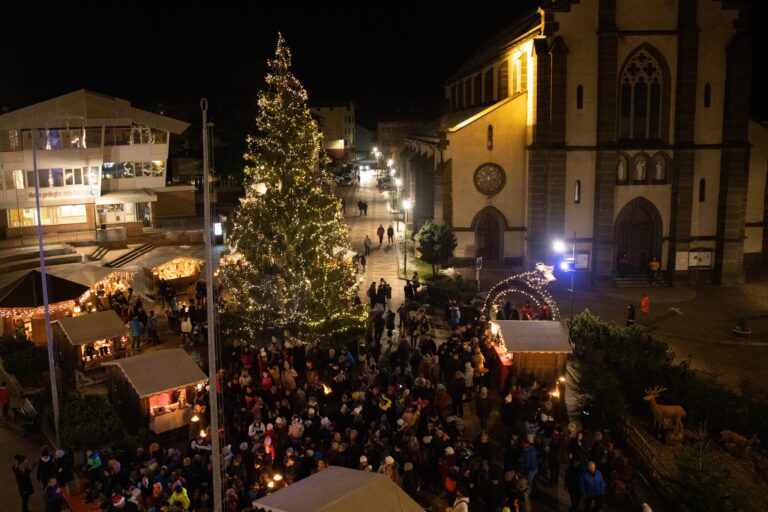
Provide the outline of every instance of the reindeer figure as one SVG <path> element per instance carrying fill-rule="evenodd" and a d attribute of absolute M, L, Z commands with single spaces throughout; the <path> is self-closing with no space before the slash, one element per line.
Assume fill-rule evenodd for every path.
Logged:
<path fill-rule="evenodd" d="M 720 442 L 730 451 L 730 447 L 738 448 L 744 456 L 748 456 L 751 452 L 752 446 L 755 444 L 761 444 L 757 434 L 753 434 L 751 438 L 747 439 L 747 438 L 732 431 L 725 430 L 720 432 Z"/>
<path fill-rule="evenodd" d="M 654 418 L 653 427 L 660 429 L 664 429 L 666 419 L 670 420 L 674 426 L 676 431 L 681 431 L 683 427 L 682 420 L 686 415 L 685 411 L 680 405 L 661 405 L 657 404 L 656 399 L 662 392 L 667 390 L 667 387 L 656 386 L 652 388 L 645 390 L 646 395 L 642 399 L 648 401 Z"/>

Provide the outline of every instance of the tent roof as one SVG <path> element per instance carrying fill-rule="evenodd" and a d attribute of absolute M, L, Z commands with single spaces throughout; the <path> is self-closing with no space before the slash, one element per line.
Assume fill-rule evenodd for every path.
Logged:
<path fill-rule="evenodd" d="M 102 363 L 106 365 L 117 365 L 135 390 L 140 398 L 148 397 L 156 394 L 207 381 L 208 378 L 183 349 L 168 349 L 148 352 L 141 355 Z"/>
<path fill-rule="evenodd" d="M 364 510 L 368 512 L 423 512 L 424 510 L 394 483 L 381 474 L 362 471 L 340 467 L 332 466 L 252 503 L 254 507 L 261 507 L 271 512 L 355 512 Z"/>
<path fill-rule="evenodd" d="M 559 321 L 543 321 L 510 320 L 497 320 L 493 322 L 499 325 L 501 336 L 508 351 L 514 353 L 526 352 L 571 353 L 572 349 L 568 339 L 568 332 Z"/>
<path fill-rule="evenodd" d="M 107 278 L 112 274 L 117 272 L 126 273 L 132 273 L 123 269 L 116 269 L 98 265 L 77 263 L 69 265 L 60 265 L 52 266 L 48 272 L 53 275 L 90 287 Z"/>
<path fill-rule="evenodd" d="M 127 334 L 127 329 L 121 318 L 113 310 L 109 310 L 76 317 L 67 317 L 56 321 L 60 326 L 72 345 L 82 345 L 94 342 L 103 339 L 121 336 Z"/>
<path fill-rule="evenodd" d="M 42 287 L 42 273 L 38 270 L 32 270 L 0 290 L 0 308 L 34 308 L 44 306 Z M 49 294 L 48 300 L 50 304 L 77 299 L 87 291 L 90 287 L 48 274 L 47 279 Z"/>

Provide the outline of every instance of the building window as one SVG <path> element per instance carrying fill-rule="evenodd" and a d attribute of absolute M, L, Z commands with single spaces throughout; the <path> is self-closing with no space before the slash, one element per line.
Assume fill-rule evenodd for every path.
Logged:
<path fill-rule="evenodd" d="M 474 78 L 474 100 L 473 105 L 480 105 L 482 102 L 482 76 L 479 72 Z"/>
<path fill-rule="evenodd" d="M 619 138 L 624 139 L 636 140 L 661 139 L 662 127 L 662 87 L 665 81 L 660 63 L 645 49 L 637 52 L 627 63 L 621 75 L 620 85 Z"/>
<path fill-rule="evenodd" d="M 524 53 L 519 60 L 520 65 L 519 70 L 520 72 L 519 77 L 520 87 L 519 92 L 527 91 L 527 61 L 528 59 L 527 54 Z"/>
<path fill-rule="evenodd" d="M 504 60 L 501 64 L 499 68 L 498 81 L 498 94 L 499 100 L 506 98 L 508 95 L 508 79 L 509 75 L 508 66 L 508 61 Z"/>
<path fill-rule="evenodd" d="M 457 92 L 457 108 L 460 109 L 467 105 L 463 105 L 464 97 L 464 82 L 459 82 Z"/>
<path fill-rule="evenodd" d="M 493 127 L 492 125 L 488 125 L 487 130 L 487 149 L 492 151 L 493 147 Z"/>
<path fill-rule="evenodd" d="M 706 198 L 706 180 L 702 177 L 699 182 L 699 202 L 705 202 Z"/>
<path fill-rule="evenodd" d="M 580 83 L 577 87 L 576 94 L 576 107 L 579 111 L 583 109 L 583 87 Z"/>
<path fill-rule="evenodd" d="M 86 206 L 83 204 L 78 205 L 46 206 L 40 206 L 40 215 L 43 225 L 55 225 L 85 223 L 87 222 Z M 38 225 L 37 208 L 22 208 L 20 209 L 12 208 L 8 210 L 8 225 L 11 227 L 23 227 L 34 226 Z"/>
<path fill-rule="evenodd" d="M 574 203 L 579 204 L 581 200 L 581 184 L 580 180 L 576 180 L 574 186 Z"/>
<path fill-rule="evenodd" d="M 494 102 L 493 93 L 493 68 L 486 71 L 484 79 L 484 96 L 483 101 L 487 104 Z"/>
<path fill-rule="evenodd" d="M 709 108 L 711 104 L 711 85 L 710 83 L 706 83 L 704 87 L 704 106 L 705 108 Z"/>
<path fill-rule="evenodd" d="M 452 85 L 449 91 L 450 97 L 449 102 L 450 100 L 450 105 L 449 109 L 453 111 L 458 109 L 457 94 L 456 89 L 456 85 Z"/>
<path fill-rule="evenodd" d="M 99 224 L 109 224 L 129 222 L 136 222 L 135 207 L 135 203 L 119 203 L 117 204 L 112 204 L 98 205 L 97 208 L 98 218 Z"/>

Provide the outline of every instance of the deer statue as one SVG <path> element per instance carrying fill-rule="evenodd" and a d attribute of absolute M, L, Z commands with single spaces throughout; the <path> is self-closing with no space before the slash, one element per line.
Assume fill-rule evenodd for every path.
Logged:
<path fill-rule="evenodd" d="M 745 456 L 749 455 L 754 444 L 759 444 L 760 442 L 757 434 L 753 434 L 751 438 L 747 439 L 748 438 L 731 431 L 725 430 L 720 432 L 720 441 L 726 448 L 735 447 L 739 449 Z"/>
<path fill-rule="evenodd" d="M 670 419 L 676 430 L 679 431 L 683 429 L 682 420 L 686 415 L 685 411 L 680 405 L 661 405 L 657 404 L 656 399 L 662 392 L 667 390 L 667 387 L 656 386 L 645 391 L 646 395 L 642 399 L 648 401 L 654 418 L 653 424 L 654 428 L 664 429 L 666 421 Z"/>

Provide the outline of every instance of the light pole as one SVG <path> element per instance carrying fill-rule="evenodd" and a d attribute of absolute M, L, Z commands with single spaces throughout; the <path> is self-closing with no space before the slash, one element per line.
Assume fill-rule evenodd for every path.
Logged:
<path fill-rule="evenodd" d="M 413 206 L 412 202 L 408 199 L 404 199 L 402 202 L 403 209 L 405 213 L 404 222 L 404 242 L 403 249 L 404 257 L 403 255 L 404 263 L 404 273 L 407 279 L 407 218 L 408 212 Z"/>
<path fill-rule="evenodd" d="M 396 204 L 399 204 L 400 200 L 400 188 L 402 184 L 402 182 L 401 178 L 395 178 L 395 183 L 397 195 L 396 198 Z M 399 223 L 400 221 L 399 216 L 399 212 L 396 212 L 397 218 L 396 222 L 397 228 L 397 232 L 399 232 Z"/>
<path fill-rule="evenodd" d="M 555 240 L 553 243 L 553 249 L 560 254 L 565 254 L 570 248 L 571 256 L 565 258 L 560 264 L 561 270 L 570 272 L 571 276 L 570 295 L 570 308 L 569 337 L 573 318 L 574 295 L 575 281 L 575 267 L 576 261 L 575 257 L 576 241 L 576 233 L 574 230 L 573 237 L 570 243 L 563 240 Z"/>

